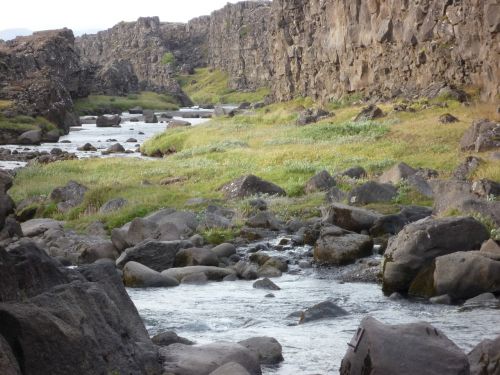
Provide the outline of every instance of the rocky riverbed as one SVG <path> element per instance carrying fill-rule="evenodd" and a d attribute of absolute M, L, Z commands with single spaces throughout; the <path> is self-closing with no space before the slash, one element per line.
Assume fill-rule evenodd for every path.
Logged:
<path fill-rule="evenodd" d="M 481 305 L 471 308 L 431 304 L 422 300 L 393 299 L 384 296 L 379 285 L 375 283 L 344 282 L 339 280 L 339 274 L 332 269 L 310 268 L 303 269 L 291 265 L 289 273 L 272 281 L 282 289 L 277 291 L 257 289 L 252 286 L 253 281 L 215 282 L 203 285 L 182 284 L 176 288 L 126 289 L 152 335 L 170 330 L 199 344 L 206 344 L 216 341 L 240 341 L 250 337 L 269 336 L 276 338 L 283 347 L 284 362 L 277 366 L 263 366 L 263 374 L 325 374 L 338 373 L 341 361 L 346 352 L 347 346 L 363 318 L 368 314 L 387 324 L 398 324 L 425 321 L 440 329 L 464 351 L 468 352 L 482 340 L 500 335 L 500 318 L 498 302 L 492 305 Z M 298 317 L 288 315 L 330 299 L 347 311 L 348 315 L 301 324 Z M 299 256 L 304 257 L 311 248 L 307 247 L 293 248 L 288 258 L 293 265 Z M 268 254 L 286 255 L 287 252 L 271 250 Z M 244 257 L 249 247 L 243 247 L 238 252 Z M 278 244 L 278 239 L 269 244 Z"/>
<path fill-rule="evenodd" d="M 72 155 L 77 158 L 104 157 L 108 156 L 121 157 L 144 157 L 137 150 L 143 142 L 157 134 L 161 133 L 167 129 L 169 121 L 187 121 L 192 127 L 208 121 L 207 115 L 214 111 L 195 108 L 184 108 L 179 111 L 164 112 L 160 111 L 155 112 L 158 120 L 156 123 L 147 123 L 142 115 L 132 114 L 125 112 L 120 115 L 121 119 L 120 126 L 96 127 L 96 116 L 85 116 L 81 118 L 83 125 L 76 127 L 71 127 L 69 133 L 59 138 L 58 142 L 44 143 L 37 145 L 6 145 L 0 146 L 0 169 L 10 170 L 25 166 L 28 161 L 44 155 Z M 110 148 L 118 143 L 124 147 L 124 152 L 113 153 L 102 155 Z M 54 149 L 61 150 L 54 154 Z M 93 147 L 83 147 L 89 145 Z"/>

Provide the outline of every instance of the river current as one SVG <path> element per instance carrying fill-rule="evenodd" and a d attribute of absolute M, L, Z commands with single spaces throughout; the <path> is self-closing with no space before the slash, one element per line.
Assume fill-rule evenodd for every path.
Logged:
<path fill-rule="evenodd" d="M 272 336 L 282 344 L 285 361 L 280 366 L 263 368 L 264 374 L 297 375 L 337 373 L 349 342 L 357 329 L 360 322 L 365 316 L 370 315 L 386 323 L 396 324 L 425 321 L 440 329 L 461 348 L 467 352 L 485 338 L 494 338 L 500 334 L 500 310 L 484 307 L 467 310 L 457 306 L 434 305 L 423 301 L 393 300 L 383 296 L 380 285 L 364 283 L 344 283 L 336 281 L 332 270 L 311 268 L 303 270 L 292 266 L 289 273 L 273 280 L 282 290 L 272 292 L 275 298 L 266 297 L 269 291 L 252 288 L 253 281 L 214 282 L 204 285 L 183 285 L 173 288 L 127 289 L 151 335 L 166 330 L 173 330 L 180 335 L 203 345 L 216 341 L 238 341 L 257 336 Z M 349 312 L 347 316 L 297 325 L 298 318 L 288 318 L 289 314 L 314 305 L 329 298 Z M 309 248 L 294 248 L 295 252 L 305 251 Z"/>

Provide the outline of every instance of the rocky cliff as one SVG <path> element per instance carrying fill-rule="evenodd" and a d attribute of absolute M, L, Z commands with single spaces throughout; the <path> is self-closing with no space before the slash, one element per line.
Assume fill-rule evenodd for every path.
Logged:
<path fill-rule="evenodd" d="M 35 116 L 43 116 L 56 124 L 62 129 L 67 132 L 70 126 L 78 125 L 79 121 L 73 112 L 73 98 L 81 97 L 89 94 L 86 82 L 89 73 L 82 67 L 79 56 L 74 47 L 74 37 L 72 31 L 67 29 L 38 32 L 31 36 L 19 37 L 9 42 L 0 42 L 0 99 L 8 99 L 14 102 L 13 112 L 23 114 Z"/>
<path fill-rule="evenodd" d="M 231 89 L 253 89 L 267 85 L 272 75 L 272 60 L 270 39 L 272 26 L 271 19 L 271 3 L 267 1 L 245 1 L 235 4 L 228 4 L 223 8 L 211 14 L 208 32 L 208 62 L 212 67 L 220 69 L 229 73 Z"/>
<path fill-rule="evenodd" d="M 116 95 L 145 90 L 159 92 L 167 92 L 177 96 L 181 103 L 187 104 L 189 100 L 182 92 L 175 78 L 177 67 L 191 72 L 193 67 L 205 65 L 206 43 L 206 30 L 209 20 L 203 17 L 192 21 L 188 24 L 174 23 L 161 23 L 158 17 L 140 18 L 135 22 L 122 22 L 107 30 L 93 35 L 85 35 L 78 39 L 76 44 L 84 62 L 94 67 L 97 72 L 92 87 L 93 92 Z M 171 56 L 165 59 L 166 54 Z"/>
<path fill-rule="evenodd" d="M 272 87 L 277 100 L 287 99 L 297 95 L 307 95 L 319 99 L 327 99 L 351 92 L 361 91 L 367 96 L 389 97 L 407 95 L 431 94 L 444 85 L 473 86 L 480 88 L 484 99 L 491 99 L 498 95 L 500 74 L 499 62 L 500 44 L 498 38 L 500 27 L 500 2 L 496 0 L 431 0 L 419 1 L 397 0 L 274 0 L 272 6 L 272 25 L 271 30 L 273 65 L 275 72 L 272 78 Z"/>

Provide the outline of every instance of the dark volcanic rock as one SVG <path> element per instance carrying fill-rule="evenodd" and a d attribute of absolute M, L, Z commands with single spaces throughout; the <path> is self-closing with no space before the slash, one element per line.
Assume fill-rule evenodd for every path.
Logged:
<path fill-rule="evenodd" d="M 99 127 L 117 127 L 119 126 L 121 121 L 121 117 L 118 115 L 102 115 L 97 118 L 96 122 L 96 126 Z"/>
<path fill-rule="evenodd" d="M 471 126 L 463 136 L 460 142 L 461 151 L 470 151 L 481 152 L 489 150 L 500 149 L 500 123 L 498 123 L 486 120 L 479 120 L 473 122 Z"/>
<path fill-rule="evenodd" d="M 384 116 L 384 114 L 382 110 L 378 107 L 374 105 L 370 105 L 370 106 L 363 108 L 363 109 L 356 117 L 354 121 L 367 121 L 376 119 Z"/>
<path fill-rule="evenodd" d="M 433 261 L 437 257 L 460 251 L 478 250 L 482 243 L 489 238 L 489 233 L 483 225 L 471 217 L 458 217 L 454 218 L 429 219 L 409 224 L 395 237 L 391 240 L 384 256 L 383 277 L 383 292 L 388 295 L 394 292 L 405 293 L 410 289 L 411 285 L 420 273 L 426 271 Z"/>
<path fill-rule="evenodd" d="M 299 324 L 302 324 L 314 321 L 325 319 L 329 319 L 338 317 L 348 315 L 347 311 L 337 305 L 331 301 L 324 301 L 313 306 L 303 311 L 300 316 Z"/>
<path fill-rule="evenodd" d="M 83 267 L 78 271 L 65 269 L 34 245 L 25 244 L 8 253 L 0 249 L 2 260 L 0 270 L 2 280 L 0 304 L 0 334 L 11 347 L 24 374 L 69 374 L 96 374 L 117 371 L 130 374 L 159 374 L 158 355 L 132 302 L 128 296 L 113 266 L 105 263 Z"/>
<path fill-rule="evenodd" d="M 335 180 L 325 169 L 312 177 L 306 184 L 304 190 L 306 193 L 310 193 L 318 191 L 327 191 L 336 184 Z"/>
<path fill-rule="evenodd" d="M 363 319 L 358 330 L 352 340 L 341 364 L 340 373 L 344 375 L 354 375 L 373 374 L 396 375 L 424 374 L 429 375 L 469 375 L 469 365 L 466 355 L 450 340 L 441 331 L 426 323 L 417 323 L 398 325 L 386 325 L 369 316 Z"/>
<path fill-rule="evenodd" d="M 159 333 L 152 337 L 152 341 L 157 345 L 162 346 L 168 346 L 172 344 L 178 343 L 186 345 L 192 345 L 195 343 L 185 338 L 178 336 L 175 332 L 171 331 L 166 331 L 168 332 L 163 332 Z"/>
<path fill-rule="evenodd" d="M 231 199 L 248 197 L 249 196 L 261 194 L 276 195 L 284 196 L 286 193 L 282 188 L 272 183 L 253 175 L 246 175 L 248 176 L 243 176 L 221 187 L 221 191 L 225 194 L 226 197 Z"/>
<path fill-rule="evenodd" d="M 74 47 L 74 37 L 72 31 L 67 29 L 58 30 L 37 32 L 30 36 L 24 36 L 5 43 L 0 43 L 0 59 L 2 63 L 0 69 L 0 81 L 5 83 L 0 90 L 0 97 L 15 101 L 13 109 L 16 113 L 34 116 L 42 116 L 53 122 L 67 134 L 70 126 L 79 126 L 79 119 L 74 113 L 72 99 L 87 95 L 89 90 L 86 84 L 90 71 L 84 67 Z"/>
<path fill-rule="evenodd" d="M 390 184 L 381 183 L 370 181 L 351 190 L 348 196 L 349 204 L 364 205 L 372 203 L 385 202 L 389 202 L 396 197 L 397 193 L 397 188 Z"/>
<path fill-rule="evenodd" d="M 475 347 L 468 355 L 469 363 L 470 363 L 471 375 L 498 375 L 500 370 L 500 335 L 498 337 L 492 340 L 484 340 Z"/>
<path fill-rule="evenodd" d="M 50 198 L 58 204 L 58 209 L 63 212 L 64 212 L 79 205 L 83 202 L 84 196 L 88 188 L 74 181 L 69 181 L 66 186 L 62 187 L 55 188 L 51 193 Z"/>

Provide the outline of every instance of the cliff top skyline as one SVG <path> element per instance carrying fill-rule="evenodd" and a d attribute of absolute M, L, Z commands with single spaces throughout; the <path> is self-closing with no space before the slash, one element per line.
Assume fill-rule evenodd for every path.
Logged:
<path fill-rule="evenodd" d="M 207 15 L 229 3 L 236 3 L 238 0 L 191 0 L 159 2 L 154 0 L 143 0 L 139 4 L 130 0 L 120 1 L 109 1 L 87 0 L 86 2 L 74 3 L 69 6 L 64 0 L 52 0 L 41 2 L 34 0 L 28 0 L 21 2 L 8 2 L 3 6 L 3 10 L 0 14 L 0 39 L 11 39 L 18 35 L 29 35 L 32 31 L 55 29 L 66 27 L 71 29 L 78 35 L 105 30 L 122 21 L 135 21 L 138 17 L 159 16 L 162 21 L 175 22 L 186 22 L 198 16 Z"/>

